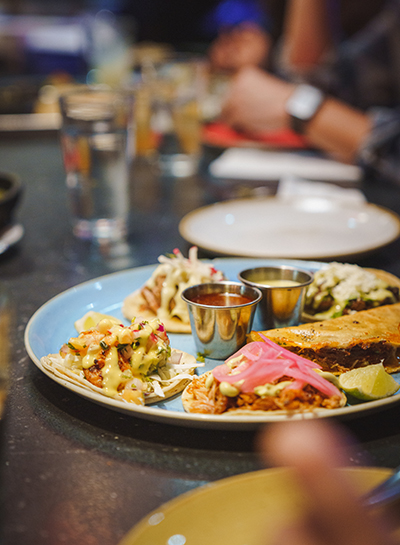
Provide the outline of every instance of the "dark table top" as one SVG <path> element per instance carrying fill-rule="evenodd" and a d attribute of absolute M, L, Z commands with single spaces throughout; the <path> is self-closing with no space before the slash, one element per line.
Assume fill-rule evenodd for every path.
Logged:
<path fill-rule="evenodd" d="M 189 246 L 181 237 L 178 230 L 179 221 L 187 212 L 204 204 L 234 196 L 250 195 L 253 189 L 245 184 L 217 185 L 201 176 L 185 179 L 161 179 L 140 162 L 135 163 L 132 175 L 132 214 L 128 256 L 116 258 L 72 238 L 66 206 L 64 176 L 57 135 L 42 133 L 0 138 L 0 170 L 18 173 L 24 185 L 24 193 L 16 218 L 24 225 L 25 235 L 19 244 L 0 256 L 0 284 L 6 288 L 15 307 L 16 320 L 12 340 L 11 384 L 6 415 L 1 424 L 1 456 L 2 524 L 4 543 L 16 545 L 69 543 L 114 545 L 144 516 L 167 500 L 214 480 L 261 468 L 255 448 L 257 431 L 228 431 L 186 428 L 144 420 L 115 412 L 84 399 L 58 385 L 38 370 L 26 353 L 23 336 L 26 325 L 33 313 L 50 298 L 72 286 L 116 270 L 156 263 L 159 255 L 178 247 L 186 254 Z M 348 420 L 343 423 L 358 440 L 356 455 L 348 460 L 349 464 L 395 467 L 400 463 L 400 404 L 383 411 Z M 369 200 L 400 213 L 400 188 L 372 180 L 364 183 L 362 188 Z M 361 265 L 381 268 L 400 276 L 400 240 L 356 262 Z"/>

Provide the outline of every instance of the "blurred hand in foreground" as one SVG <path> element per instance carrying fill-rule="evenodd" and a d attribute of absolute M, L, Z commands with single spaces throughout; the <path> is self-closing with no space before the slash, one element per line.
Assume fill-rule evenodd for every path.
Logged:
<path fill-rule="evenodd" d="M 234 72 L 246 66 L 262 66 L 267 63 L 271 42 L 270 37 L 264 30 L 253 24 L 248 23 L 236 26 L 231 29 L 222 31 L 210 47 L 209 54 L 210 61 L 214 70 L 223 71 Z"/>
<path fill-rule="evenodd" d="M 305 493 L 309 499 L 309 509 L 303 520 L 283 529 L 276 544 L 291 545 L 394 545 L 395 541 L 391 538 L 386 523 L 376 516 L 372 518 L 360 501 L 344 474 L 336 470 L 341 466 L 348 465 L 344 457 L 344 448 L 349 446 L 349 441 L 342 430 L 320 421 L 297 421 L 289 423 L 278 424 L 266 429 L 261 435 L 259 445 L 261 454 L 265 462 L 278 466 L 289 466 L 294 468 Z"/>

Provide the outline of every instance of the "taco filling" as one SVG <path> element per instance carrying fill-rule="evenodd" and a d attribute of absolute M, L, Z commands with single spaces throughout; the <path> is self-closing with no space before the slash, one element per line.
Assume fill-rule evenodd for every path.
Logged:
<path fill-rule="evenodd" d="M 182 397 L 183 404 L 186 411 L 194 413 L 219 414 L 232 412 L 267 411 L 308 411 L 319 408 L 334 409 L 343 406 L 346 401 L 344 394 L 331 382 L 322 376 L 319 365 L 296 355 L 266 339 L 249 343 L 228 359 L 224 364 L 216 367 L 210 372 L 195 378 L 186 388 Z M 336 381 L 332 375 L 331 380 Z"/>
<path fill-rule="evenodd" d="M 126 326 L 106 318 L 102 320 L 94 327 L 80 333 L 77 337 L 73 337 L 60 349 L 59 354 L 53 354 L 41 359 L 44 367 L 62 377 L 109 397 L 141 405 L 171 396 L 181 391 L 192 378 L 194 371 L 198 364 L 193 356 L 171 348 L 164 326 L 158 319 L 135 321 Z"/>
<path fill-rule="evenodd" d="M 377 271 L 382 277 L 370 271 L 353 264 L 344 264 L 335 262 L 314 273 L 314 281 L 307 287 L 304 311 L 318 320 L 328 319 L 357 312 L 384 305 L 397 303 L 400 299 L 398 286 L 389 284 L 385 277 L 392 280 L 389 274 Z"/>
<path fill-rule="evenodd" d="M 211 264 L 199 260 L 197 256 L 197 247 L 193 246 L 189 251 L 189 257 L 185 258 L 179 250 L 175 249 L 170 256 L 161 255 L 158 259 L 159 263 L 151 276 L 142 287 L 125 298 L 122 311 L 124 316 L 131 320 L 133 316 L 158 317 L 166 327 L 167 331 L 180 332 L 190 332 L 190 321 L 187 306 L 181 297 L 181 293 L 188 287 L 201 283 L 222 281 L 224 277 L 223 273 L 215 269 Z"/>

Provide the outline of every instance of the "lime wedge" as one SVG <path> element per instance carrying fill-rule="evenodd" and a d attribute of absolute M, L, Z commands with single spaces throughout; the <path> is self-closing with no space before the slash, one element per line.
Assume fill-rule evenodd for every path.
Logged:
<path fill-rule="evenodd" d="M 77 320 L 74 324 L 74 326 L 78 333 L 85 331 L 94 327 L 103 319 L 107 319 L 115 323 L 121 323 L 118 319 L 112 316 L 104 314 L 94 311 L 88 311 L 83 317 Z"/>
<path fill-rule="evenodd" d="M 356 398 L 367 401 L 379 399 L 391 396 L 399 390 L 400 386 L 392 376 L 386 372 L 382 363 L 356 369 L 346 372 L 339 376 L 339 386 L 348 394 Z"/>

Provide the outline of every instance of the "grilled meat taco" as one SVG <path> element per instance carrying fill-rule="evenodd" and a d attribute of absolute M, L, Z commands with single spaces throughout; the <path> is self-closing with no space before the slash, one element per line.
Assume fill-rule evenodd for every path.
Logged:
<path fill-rule="evenodd" d="M 123 303 L 122 313 L 130 320 L 137 315 L 146 319 L 159 318 L 165 326 L 168 332 L 183 333 L 191 333 L 191 328 L 187 306 L 180 296 L 183 290 L 192 285 L 207 282 L 217 282 L 224 279 L 223 273 L 217 270 L 210 264 L 197 260 L 197 247 L 192 246 L 189 251 L 189 258 L 184 258 L 180 251 L 175 248 L 173 256 L 160 256 L 158 259 L 160 263 L 144 286 L 126 297 Z"/>
<path fill-rule="evenodd" d="M 354 264 L 340 263 L 334 262 L 314 273 L 313 282 L 307 287 L 303 319 L 309 321 L 328 319 L 388 304 L 393 304 L 400 301 L 399 291 L 400 285 L 400 279 L 388 272 L 376 269 L 364 269 Z"/>
<path fill-rule="evenodd" d="M 170 347 L 170 342 L 163 325 L 158 319 L 134 322 L 128 327 L 106 318 L 102 320 L 94 327 L 72 338 L 63 346 L 58 354 L 51 354 L 41 359 L 43 367 L 58 376 L 82 387 L 109 397 L 142 405 L 163 400 L 182 391 L 191 379 L 198 364 L 193 356 Z"/>
<path fill-rule="evenodd" d="M 295 355 L 265 338 L 264 342 L 252 342 L 246 345 L 221 365 L 193 380 L 185 389 L 182 395 L 182 401 L 185 411 L 192 413 L 215 414 L 245 414 L 262 415 L 269 411 L 281 411 L 288 412 L 311 411 L 317 409 L 333 409 L 344 406 L 347 398 L 338 388 L 319 373 L 320 366 Z"/>
<path fill-rule="evenodd" d="M 325 370 L 336 374 L 340 374 L 348 370 L 382 362 L 387 372 L 394 372 L 400 370 L 400 303 L 396 303 L 358 312 L 353 314 L 331 319 L 291 327 L 275 329 L 261 332 L 264 336 L 283 347 L 301 356 L 318 363 Z M 249 338 L 254 341 L 262 340 L 260 333 L 252 331 Z"/>

